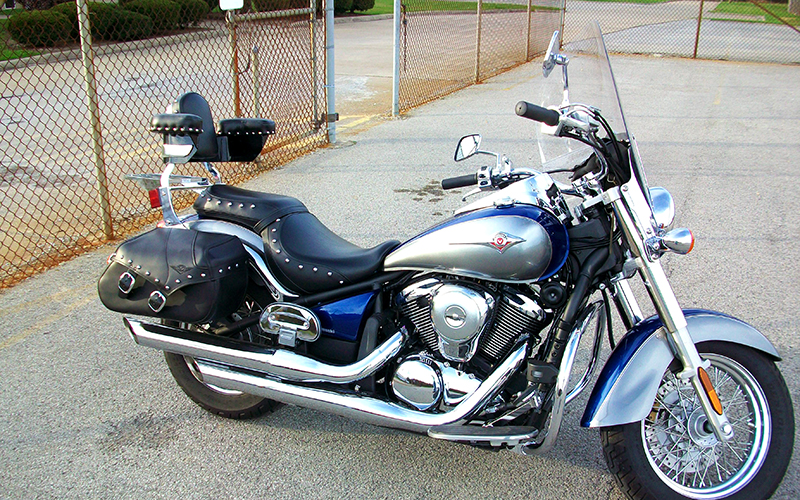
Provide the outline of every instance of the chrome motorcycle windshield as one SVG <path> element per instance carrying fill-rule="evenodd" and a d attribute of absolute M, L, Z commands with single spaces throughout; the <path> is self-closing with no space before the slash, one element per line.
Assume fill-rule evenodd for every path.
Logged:
<path fill-rule="evenodd" d="M 563 45 L 562 51 L 569 59 L 567 66 L 567 78 L 563 77 L 563 67 L 557 67 L 546 77 L 541 80 L 541 97 L 539 105 L 550 108 L 556 108 L 569 104 L 585 104 L 599 109 L 619 139 L 629 138 L 635 147 L 635 142 L 627 126 L 610 62 L 599 24 L 593 21 L 584 30 L 582 36 Z M 554 127 L 543 125 L 537 129 L 538 154 L 544 171 L 569 168 L 587 158 L 592 153 L 591 148 L 577 141 L 553 136 Z M 646 193 L 646 184 L 644 174 L 634 160 L 633 167 L 643 189 Z"/>

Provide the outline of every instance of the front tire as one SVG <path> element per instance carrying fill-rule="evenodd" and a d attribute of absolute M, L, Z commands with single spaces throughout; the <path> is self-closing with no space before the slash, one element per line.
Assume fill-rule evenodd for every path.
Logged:
<path fill-rule="evenodd" d="M 781 482 L 790 461 L 794 438 L 794 421 L 792 404 L 785 381 L 772 360 L 762 353 L 741 345 L 721 342 L 708 342 L 697 345 L 700 355 L 711 362 L 708 372 L 735 433 L 731 441 L 721 444 L 704 424 L 705 417 L 690 383 L 676 378 L 674 366 L 664 372 L 651 413 L 643 421 L 601 429 L 601 435 L 605 457 L 609 467 L 627 497 L 637 500 L 701 499 L 706 500 L 732 499 L 751 500 L 770 498 Z"/>

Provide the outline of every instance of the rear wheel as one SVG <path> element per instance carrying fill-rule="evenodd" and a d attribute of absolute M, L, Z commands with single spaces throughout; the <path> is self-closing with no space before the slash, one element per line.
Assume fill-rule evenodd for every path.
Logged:
<path fill-rule="evenodd" d="M 606 461 L 628 498 L 639 500 L 686 499 L 761 499 L 770 497 L 782 480 L 791 458 L 794 436 L 794 420 L 791 400 L 783 378 L 774 363 L 762 353 L 737 344 L 709 342 L 697 345 L 701 356 L 711 362 L 708 372 L 734 431 L 734 436 L 729 442 L 720 442 L 706 423 L 706 418 L 690 383 L 679 379 L 673 369 L 668 369 L 662 378 L 651 413 L 641 422 L 601 429 L 601 434 Z"/>
<path fill-rule="evenodd" d="M 176 354 L 164 352 L 165 358 L 168 366 L 176 382 L 181 388 L 196 404 L 213 413 L 227 418 L 238 419 L 254 418 L 270 412 L 274 409 L 276 403 L 268 399 L 236 391 L 227 390 L 205 383 L 201 381 L 193 358 Z"/>
<path fill-rule="evenodd" d="M 165 352 L 165 359 L 173 377 L 182 390 L 197 404 L 208 411 L 227 418 L 238 419 L 254 418 L 270 412 L 278 406 L 277 402 L 261 397 L 219 387 L 203 382 L 195 360 L 191 357 Z M 247 296 L 239 310 L 234 314 L 232 320 L 238 320 L 246 316 L 260 313 L 262 309 L 255 300 Z M 258 326 L 253 326 L 238 334 L 238 338 L 247 342 L 262 343 L 264 338 L 258 330 Z M 202 331 L 212 334 L 214 332 L 197 326 L 164 320 L 164 324 Z"/>

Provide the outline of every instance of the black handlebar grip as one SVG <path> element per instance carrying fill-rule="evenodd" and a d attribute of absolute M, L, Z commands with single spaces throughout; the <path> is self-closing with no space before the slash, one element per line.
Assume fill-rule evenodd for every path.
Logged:
<path fill-rule="evenodd" d="M 469 186 L 477 184 L 478 181 L 476 173 L 449 178 L 443 179 L 441 183 L 442 189 L 446 190 Z"/>
<path fill-rule="evenodd" d="M 515 110 L 516 114 L 529 119 L 545 123 L 550 126 L 554 126 L 558 124 L 560 115 L 557 111 L 538 106 L 524 101 L 521 101 L 516 104 Z"/>

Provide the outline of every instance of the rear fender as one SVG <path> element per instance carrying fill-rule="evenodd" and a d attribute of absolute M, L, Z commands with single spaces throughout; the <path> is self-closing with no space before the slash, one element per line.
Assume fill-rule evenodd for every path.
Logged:
<path fill-rule="evenodd" d="M 653 316 L 636 325 L 622 338 L 603 368 L 587 404 L 581 423 L 585 427 L 602 427 L 626 424 L 644 419 L 651 410 L 663 374 L 674 358 L 667 339 L 663 324 L 658 316 Z M 776 360 L 780 359 L 778 352 L 764 335 L 745 322 L 718 312 L 703 310 L 684 310 L 689 333 L 695 343 L 707 341 L 723 341 L 745 345 L 766 353 Z"/>

